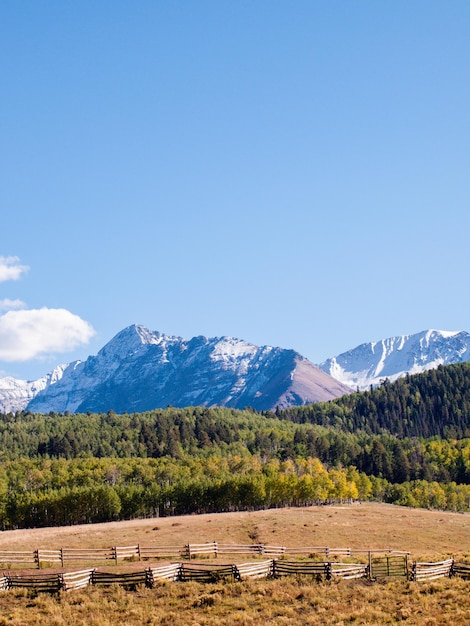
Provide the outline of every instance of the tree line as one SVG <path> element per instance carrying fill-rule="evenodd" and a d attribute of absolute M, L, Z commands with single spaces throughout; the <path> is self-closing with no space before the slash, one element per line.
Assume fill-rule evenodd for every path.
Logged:
<path fill-rule="evenodd" d="M 349 432 L 362 431 L 372 434 L 387 431 L 399 437 L 426 437 L 438 436 L 448 438 L 470 437 L 470 363 L 466 362 L 436 368 L 413 376 L 407 375 L 392 383 L 385 379 L 381 385 L 368 391 L 354 393 L 329 402 L 291 408 L 277 412 L 278 417 L 299 423 L 306 422 L 336 427 Z"/>
<path fill-rule="evenodd" d="M 139 517 L 221 512 L 291 506 L 301 506 L 351 500 L 377 500 L 412 506 L 464 511 L 468 510 L 470 486 L 424 480 L 393 484 L 381 478 L 370 477 L 353 467 L 328 469 L 317 459 L 312 458 L 281 461 L 274 459 L 265 462 L 257 456 L 235 456 L 224 457 L 211 456 L 206 459 L 190 457 L 183 459 L 96 458 L 47 460 L 43 459 L 11 461 L 4 464 L 0 486 L 0 525 L 4 529 L 101 522 Z"/>
<path fill-rule="evenodd" d="M 92 522 L 134 517 L 224 511 L 329 502 L 344 499 L 373 499 L 400 504 L 466 511 L 470 501 L 470 473 L 469 400 L 470 363 L 440 368 L 392 383 L 385 381 L 379 388 L 323 403 L 273 412 L 197 407 L 159 409 L 142 413 L 55 414 L 33 414 L 27 411 L 0 415 L 0 526 L 6 528 Z"/>
<path fill-rule="evenodd" d="M 21 457 L 51 459 L 57 458 L 72 459 L 79 457 L 151 458 L 216 455 L 221 456 L 249 453 L 265 459 L 317 458 L 328 467 L 343 466 L 355 466 L 359 471 L 397 483 L 413 480 L 470 483 L 470 439 L 456 439 L 399 437 L 386 432 L 370 434 L 363 431 L 349 432 L 336 427 L 294 422 L 277 417 L 274 413 L 260 413 L 223 408 L 188 407 L 183 409 L 169 408 L 142 413 L 119 415 L 111 411 L 106 414 L 43 415 L 26 412 L 6 415 L 0 421 L 0 460 L 13 460 Z"/>

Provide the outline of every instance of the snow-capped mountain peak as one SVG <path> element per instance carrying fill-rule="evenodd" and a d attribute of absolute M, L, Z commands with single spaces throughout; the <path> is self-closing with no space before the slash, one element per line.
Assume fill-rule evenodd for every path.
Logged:
<path fill-rule="evenodd" d="M 363 390 L 378 384 L 385 379 L 394 380 L 406 374 L 414 374 L 443 365 L 470 360 L 470 334 L 464 331 L 444 331 L 431 329 L 410 335 L 396 336 L 376 342 L 366 343 L 339 355 L 331 358 L 320 364 L 321 369 L 346 385 Z"/>
<path fill-rule="evenodd" d="M 36 394 L 27 405 L 28 410 L 39 412 L 106 412 L 110 409 L 120 412 L 143 411 L 170 405 L 177 406 L 229 406 L 235 408 L 251 407 L 263 410 L 331 399 L 350 392 L 348 388 L 332 378 L 294 351 L 266 346 L 260 347 L 232 337 L 207 338 L 200 336 L 187 340 L 151 331 L 140 325 L 133 325 L 124 329 L 102 348 L 97 355 L 64 370 L 63 375 L 56 383 Z"/>
<path fill-rule="evenodd" d="M 34 381 L 27 381 L 8 377 L 0 378 L 0 412 L 5 413 L 20 411 L 26 408 L 29 403 L 37 394 L 53 385 L 61 379 L 66 368 L 71 367 L 67 365 L 59 365 L 46 375 Z"/>

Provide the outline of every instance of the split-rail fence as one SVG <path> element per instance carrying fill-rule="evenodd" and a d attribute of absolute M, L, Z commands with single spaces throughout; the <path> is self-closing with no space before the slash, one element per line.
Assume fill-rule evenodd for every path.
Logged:
<path fill-rule="evenodd" d="M 260 543 L 256 544 L 222 544 L 215 541 L 201 544 L 187 544 L 183 546 L 143 546 L 139 545 L 125 546 L 117 546 L 106 548 L 74 548 L 40 549 L 26 551 L 0 550 L 0 564 L 10 567 L 19 566 L 23 569 L 31 566 L 41 568 L 57 566 L 64 567 L 69 564 L 80 562 L 94 563 L 112 561 L 116 563 L 124 561 L 153 561 L 161 559 L 188 559 L 247 555 L 255 557 L 269 557 L 273 558 L 307 556 L 318 559 L 323 558 L 327 561 L 353 557 L 366 554 L 371 558 L 373 554 L 385 554 L 399 556 L 409 554 L 403 551 L 382 548 L 362 550 L 348 548 L 333 548 L 324 546 L 298 547 L 275 546 Z"/>
<path fill-rule="evenodd" d="M 177 558 L 177 562 L 130 572 L 102 571 L 96 566 L 81 570 L 55 573 L 37 572 L 19 573 L 7 572 L 0 576 L 0 590 L 20 588 L 53 593 L 83 588 L 92 585 L 118 585 L 130 589 L 143 585 L 151 588 L 162 581 L 186 581 L 211 582 L 294 576 L 310 577 L 314 580 L 351 579 L 365 578 L 371 580 L 393 577 L 400 577 L 417 582 L 446 577 L 459 576 L 470 580 L 470 563 L 457 563 L 452 559 L 435 562 L 409 562 L 409 553 L 390 549 L 362 550 L 347 548 L 314 547 L 292 548 L 261 544 L 233 545 L 212 542 L 204 544 L 188 544 L 184 546 L 155 546 L 151 547 L 129 546 L 98 549 L 81 549 L 63 548 L 55 550 L 15 551 L 0 550 L 0 563 L 9 567 L 20 566 L 23 571 L 30 565 L 38 567 L 64 567 L 66 563 L 85 561 L 89 563 L 99 561 L 138 561 Z M 223 564 L 207 558 L 231 555 L 239 556 L 248 554 L 256 559 L 246 562 Z"/>

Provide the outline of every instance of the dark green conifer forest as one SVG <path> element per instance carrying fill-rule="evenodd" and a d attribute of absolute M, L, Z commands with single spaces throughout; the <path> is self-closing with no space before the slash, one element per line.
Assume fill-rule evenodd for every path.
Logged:
<path fill-rule="evenodd" d="M 470 363 L 442 367 L 416 376 L 408 376 L 393 383 L 385 381 L 380 387 L 328 402 L 272 412 L 197 407 L 160 409 L 138 414 L 54 414 L 42 415 L 25 412 L 0 416 L 0 525 L 3 529 L 105 521 L 137 517 L 254 509 L 372 499 L 410 506 L 468 511 L 470 499 Z"/>

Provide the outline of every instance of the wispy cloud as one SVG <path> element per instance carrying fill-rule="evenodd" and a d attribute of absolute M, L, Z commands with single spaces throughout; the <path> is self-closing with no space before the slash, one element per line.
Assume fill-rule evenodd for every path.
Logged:
<path fill-rule="evenodd" d="M 5 256 L 0 256 L 0 282 L 11 280 L 18 280 L 21 276 L 21 275 L 29 270 L 28 266 L 20 264 L 20 259 L 15 256 L 3 257 Z"/>
<path fill-rule="evenodd" d="M 20 309 L 26 308 L 26 304 L 21 300 L 17 299 L 14 300 L 6 298 L 7 299 L 0 300 L 0 312 L 5 311 Z"/>
<path fill-rule="evenodd" d="M 65 309 L 52 309 L 44 307 L 40 309 L 22 310 L 11 310 L 0 316 L 0 359 L 6 361 L 24 361 L 47 356 L 52 354 L 70 351 L 81 345 L 88 343 L 95 333 L 93 327 L 78 316 Z"/>

